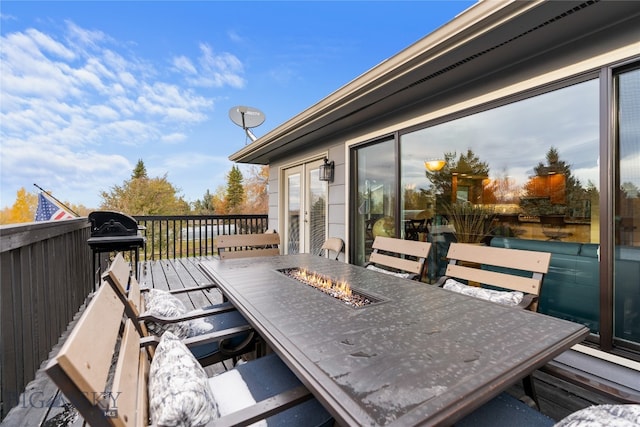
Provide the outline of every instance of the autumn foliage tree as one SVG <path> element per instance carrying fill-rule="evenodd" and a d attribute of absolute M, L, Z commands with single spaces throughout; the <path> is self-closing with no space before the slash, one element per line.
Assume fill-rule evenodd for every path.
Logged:
<path fill-rule="evenodd" d="M 267 214 L 268 210 L 268 188 L 269 170 L 268 166 L 251 167 L 249 177 L 247 178 L 244 186 L 245 194 L 245 200 L 243 210 L 244 213 L 249 214 Z"/>
<path fill-rule="evenodd" d="M 163 177 L 149 178 L 142 160 L 139 160 L 129 180 L 124 181 L 122 185 L 114 185 L 109 192 L 101 191 L 102 202 L 101 209 L 121 211 L 130 215 L 168 215 L 185 214 L 189 212 L 189 204 L 178 194 L 179 190 L 168 181 L 166 173 Z"/>
<path fill-rule="evenodd" d="M 26 191 L 24 186 L 17 191 L 16 200 L 12 206 L 3 210 L 1 214 L 1 224 L 11 224 L 31 222 L 35 220 L 34 219 L 38 201 L 37 195 Z"/>

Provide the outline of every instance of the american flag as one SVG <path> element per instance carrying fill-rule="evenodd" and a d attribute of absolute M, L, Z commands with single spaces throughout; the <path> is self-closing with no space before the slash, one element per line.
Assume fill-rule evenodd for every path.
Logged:
<path fill-rule="evenodd" d="M 35 217 L 35 221 L 41 221 L 60 220 L 65 219 L 74 218 L 75 216 L 59 206 L 45 194 L 41 192 L 39 193 L 37 210 Z"/>

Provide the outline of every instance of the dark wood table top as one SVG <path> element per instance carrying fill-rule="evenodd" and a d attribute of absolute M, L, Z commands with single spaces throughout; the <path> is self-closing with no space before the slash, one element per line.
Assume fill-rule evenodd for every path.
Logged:
<path fill-rule="evenodd" d="M 434 286 L 398 278 L 314 255 L 302 254 L 260 258 L 204 261 L 201 266 L 219 285 L 223 293 L 246 317 L 266 341 L 342 425 L 386 425 L 451 424 L 588 335 L 588 329 L 582 325 L 527 311 L 502 306 L 444 290 Z M 345 280 L 355 288 L 383 301 L 361 308 L 355 308 L 284 275 L 278 269 L 301 267 L 338 280 Z"/>

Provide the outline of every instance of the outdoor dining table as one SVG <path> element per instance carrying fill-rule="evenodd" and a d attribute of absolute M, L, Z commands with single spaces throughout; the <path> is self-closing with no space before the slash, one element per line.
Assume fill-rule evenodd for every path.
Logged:
<path fill-rule="evenodd" d="M 525 310 L 503 306 L 445 290 L 438 287 L 385 274 L 315 255 L 298 254 L 269 257 L 202 261 L 201 268 L 218 284 L 221 291 L 247 319 L 263 338 L 335 418 L 340 425 L 378 426 L 395 425 L 449 425 L 471 412 L 562 352 L 583 339 L 589 332 L 585 326 Z M 342 280 L 376 302 L 357 308 L 285 275 L 283 270 L 302 268 L 336 280 Z"/>

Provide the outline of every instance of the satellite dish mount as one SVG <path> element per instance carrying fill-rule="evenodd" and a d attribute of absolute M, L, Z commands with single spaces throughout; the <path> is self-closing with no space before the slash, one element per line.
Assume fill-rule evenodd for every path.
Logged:
<path fill-rule="evenodd" d="M 242 127 L 245 131 L 247 136 L 253 143 L 257 138 L 250 129 L 261 125 L 265 120 L 265 114 L 256 108 L 244 106 L 234 106 L 229 111 L 229 119 L 237 125 Z"/>

